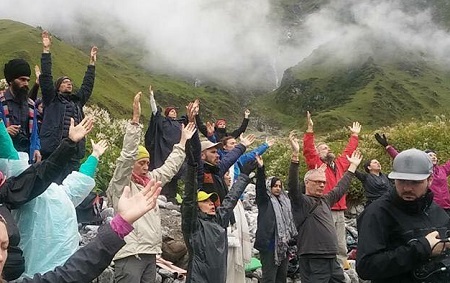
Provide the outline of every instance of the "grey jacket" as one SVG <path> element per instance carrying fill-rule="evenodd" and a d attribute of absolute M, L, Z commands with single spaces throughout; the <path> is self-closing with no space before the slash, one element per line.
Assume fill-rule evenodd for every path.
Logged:
<path fill-rule="evenodd" d="M 346 193 L 354 174 L 349 171 L 345 172 L 343 176 L 336 186 L 327 194 L 321 197 L 315 197 L 306 195 L 300 192 L 299 185 L 299 164 L 291 162 L 289 173 L 289 197 L 290 195 L 294 219 L 296 223 L 298 232 L 297 244 L 300 256 L 319 258 L 334 258 L 337 253 L 338 249 L 337 239 L 335 227 L 332 216 L 331 207 Z M 305 221 L 305 219 L 311 212 L 311 214 Z"/>

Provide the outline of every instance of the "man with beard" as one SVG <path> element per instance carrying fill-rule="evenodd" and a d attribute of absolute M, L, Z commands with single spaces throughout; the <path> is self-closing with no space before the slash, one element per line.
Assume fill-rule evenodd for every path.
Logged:
<path fill-rule="evenodd" d="M 325 163 L 327 167 L 325 171 L 326 179 L 326 185 L 323 193 L 326 194 L 334 188 L 347 170 L 350 164 L 346 156 L 351 156 L 358 146 L 358 135 L 361 129 L 361 125 L 357 122 L 353 123 L 352 127 L 349 127 L 351 134 L 348 144 L 341 155 L 337 157 L 334 154 L 327 144 L 323 143 L 318 143 L 316 146 L 314 141 L 313 122 L 310 113 L 307 111 L 307 129 L 303 139 L 303 153 L 308 169 L 309 170 L 317 168 Z M 348 267 L 347 254 L 345 224 L 344 212 L 347 208 L 346 203 L 346 196 L 344 195 L 332 208 L 332 215 L 338 238 L 338 260 L 343 267 Z"/>
<path fill-rule="evenodd" d="M 30 162 L 37 162 L 41 160 L 39 135 L 36 111 L 34 105 L 34 101 L 28 98 L 29 84 L 31 72 L 29 64 L 24 59 L 12 59 L 4 66 L 4 75 L 9 86 L 1 100 L 0 118 L 3 120 L 12 139 L 15 149 L 20 152 L 26 152 L 30 158 Z"/>
<path fill-rule="evenodd" d="M 449 238 L 450 219 L 446 212 L 433 201 L 433 193 L 429 186 L 433 181 L 433 163 L 427 153 L 416 149 L 408 149 L 398 154 L 393 161 L 393 171 L 387 176 L 395 181 L 395 188 L 382 196 L 365 209 L 358 219 L 358 239 L 356 269 L 360 278 L 376 283 L 381 282 L 393 282 L 397 283 L 408 282 L 450 282 L 450 276 L 448 265 L 450 243 Z"/>
<path fill-rule="evenodd" d="M 52 69 L 52 64 L 50 51 L 51 43 L 51 37 L 47 31 L 42 31 L 42 37 L 43 51 L 41 59 L 41 64 L 42 72 L 39 79 L 42 93 L 42 98 L 45 110 L 40 135 L 42 146 L 41 152 L 44 160 L 58 147 L 62 139 L 67 138 L 71 117 L 76 125 L 84 118 L 83 107 L 91 96 L 94 85 L 95 75 L 95 67 L 97 47 L 92 47 L 90 54 L 90 61 L 81 86 L 77 92 L 73 93 L 73 85 L 72 80 L 66 76 L 59 77 L 53 84 Z M 60 178 L 54 181 L 59 184 L 64 180 L 67 175 L 73 171 L 77 171 L 80 165 L 80 160 L 85 156 L 85 138 L 77 144 L 77 153 L 62 172 Z"/>

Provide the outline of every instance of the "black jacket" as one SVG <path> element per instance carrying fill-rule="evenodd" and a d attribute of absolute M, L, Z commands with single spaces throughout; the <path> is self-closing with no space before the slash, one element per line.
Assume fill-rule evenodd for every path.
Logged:
<path fill-rule="evenodd" d="M 22 255 L 22 251 L 19 247 L 20 239 L 19 231 L 11 214 L 11 209 L 16 209 L 43 193 L 53 181 L 60 173 L 60 171 L 75 152 L 76 148 L 76 144 L 68 139 L 64 139 L 60 146 L 57 148 L 49 158 L 41 162 L 31 165 L 19 175 L 15 177 L 8 178 L 0 188 L 0 214 L 3 215 L 7 222 L 7 227 L 9 239 L 8 253 L 9 255 L 5 263 L 3 270 L 3 275 L 6 280 L 10 280 L 17 279 L 24 271 L 24 259 Z"/>
<path fill-rule="evenodd" d="M 5 125 L 7 125 L 7 119 L 11 125 L 21 125 L 19 132 L 16 136 L 11 136 L 13 143 L 14 147 L 17 151 L 29 153 L 31 156 L 30 147 L 32 144 L 31 140 L 32 138 L 32 134 L 30 131 L 30 125 L 38 121 L 31 116 L 30 117 L 30 112 L 36 113 L 34 103 L 31 99 L 25 98 L 21 100 L 13 95 L 10 89 L 7 89 L 4 95 L 4 99 L 0 103 L 1 110 L 0 110 L 0 118 L 4 118 Z M 4 111 L 4 107 L 8 109 L 9 114 Z M 33 124 L 32 129 L 37 129 Z M 36 147 L 35 145 L 31 147 Z M 5 117 L 1 117 L 3 115 Z"/>
<path fill-rule="evenodd" d="M 368 203 L 370 203 L 377 199 L 387 192 L 393 189 L 393 185 L 386 175 L 382 173 L 378 176 L 373 174 L 356 171 L 355 173 L 356 177 L 360 180 L 363 186 L 365 193 L 366 198 Z"/>
<path fill-rule="evenodd" d="M 145 136 L 145 146 L 150 154 L 150 170 L 156 169 L 162 166 L 171 152 L 172 152 L 173 146 L 180 141 L 182 125 L 184 123 L 184 119 L 172 119 L 161 115 L 161 108 L 158 108 L 156 115 L 152 114 Z"/>
<path fill-rule="evenodd" d="M 32 279 L 23 279 L 23 283 L 31 282 L 54 283 L 90 282 L 101 274 L 105 268 L 109 266 L 115 254 L 125 245 L 125 241 L 118 236 L 116 232 L 113 231 L 110 225 L 104 225 L 99 228 L 97 237 L 96 237 L 88 244 L 77 251 L 68 259 L 64 265 L 55 268 L 55 270 L 42 274 L 35 274 Z"/>
<path fill-rule="evenodd" d="M 240 127 L 230 133 L 226 132 L 226 128 L 216 128 L 215 126 L 215 131 L 213 135 L 208 137 L 206 125 L 202 122 L 200 117 L 198 114 L 196 117 L 196 123 L 198 128 L 201 133 L 211 141 L 214 142 L 221 142 L 222 138 L 229 136 L 231 136 L 234 138 L 238 138 L 241 134 L 245 132 L 249 122 L 249 118 L 244 118 L 242 122 Z"/>
<path fill-rule="evenodd" d="M 212 216 L 199 211 L 197 203 L 197 166 L 192 164 L 192 161 L 188 161 L 187 177 L 185 187 L 185 194 L 182 206 L 182 230 L 185 242 L 188 248 L 189 253 L 188 274 L 186 282 L 207 283 L 213 282 L 222 283 L 226 283 L 227 257 L 228 245 L 226 228 L 235 206 L 250 180 L 247 175 L 241 174 L 232 188 L 223 201 L 220 207 L 216 208 L 216 215 Z"/>
<path fill-rule="evenodd" d="M 256 194 L 256 203 L 258 208 L 258 212 L 257 221 L 258 224 L 254 246 L 256 250 L 263 251 L 268 251 L 271 244 L 275 239 L 276 222 L 275 215 L 272 204 L 269 197 L 266 192 L 266 183 L 265 185 L 266 178 L 265 171 L 264 167 L 260 168 L 258 167 L 257 171 Z"/>
<path fill-rule="evenodd" d="M 350 185 L 351 180 L 354 175 L 352 172 L 346 171 L 335 187 L 329 192 L 321 197 L 316 197 L 307 195 L 300 192 L 299 187 L 299 164 L 291 162 L 289 174 L 289 196 L 290 196 L 294 219 L 297 225 L 298 235 L 297 241 L 298 253 L 301 256 L 319 258 L 334 258 L 338 250 L 338 246 L 336 232 L 332 214 L 331 207 L 343 197 Z"/>
<path fill-rule="evenodd" d="M 415 201 L 405 201 L 398 196 L 396 190 L 392 190 L 389 194 L 384 195 L 367 207 L 358 219 L 358 248 L 356 270 L 361 278 L 369 280 L 374 283 L 381 282 L 414 282 L 412 271 L 421 266 L 430 258 L 431 248 L 425 237 L 428 233 L 437 230 L 442 237 L 449 237 L 446 233 L 450 227 L 450 219 L 446 212 L 433 202 L 433 194 L 430 190 L 421 198 Z M 442 282 L 436 280 L 426 281 L 427 282 Z"/>
<path fill-rule="evenodd" d="M 81 87 L 77 93 L 66 97 L 59 93 L 55 88 L 53 81 L 51 55 L 50 53 L 43 53 L 41 60 L 42 73 L 39 78 L 44 106 L 44 115 L 40 133 L 41 145 L 41 152 L 44 158 L 48 156 L 57 148 L 62 139 L 67 137 L 69 126 L 70 118 L 73 117 L 76 125 L 84 118 L 83 107 L 91 96 L 94 85 L 95 75 L 95 66 L 88 65 Z M 78 143 L 76 158 L 79 160 L 83 158 L 85 154 L 85 138 Z M 73 116 L 75 112 L 75 117 Z"/>
<path fill-rule="evenodd" d="M 213 192 L 217 193 L 222 202 L 228 192 L 228 188 L 223 181 L 223 177 L 231 166 L 238 160 L 241 155 L 245 152 L 246 148 L 243 144 L 238 144 L 235 148 L 222 157 L 217 166 L 214 166 L 208 163 L 204 162 L 202 163 L 204 176 L 202 186 L 203 190 L 209 193 Z"/>

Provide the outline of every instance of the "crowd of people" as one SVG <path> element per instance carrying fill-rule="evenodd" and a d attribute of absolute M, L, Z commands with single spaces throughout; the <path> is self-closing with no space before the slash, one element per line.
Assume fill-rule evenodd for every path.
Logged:
<path fill-rule="evenodd" d="M 108 140 L 92 141 L 92 152 L 86 159 L 86 137 L 95 125 L 94 117 L 85 117 L 83 107 L 88 101 L 94 88 L 97 47 L 92 47 L 86 72 L 80 88 L 75 93 L 72 79 L 65 75 L 54 80 L 52 73 L 51 35 L 43 31 L 41 66 L 35 66 L 36 82 L 30 91 L 31 66 L 21 58 L 9 60 L 4 67 L 5 80 L 0 81 L 0 220 L 0 269 L 3 282 L 91 282 L 113 261 L 115 282 L 155 282 L 157 257 L 162 251 L 161 216 L 157 201 L 160 194 L 174 204 L 178 204 L 176 196 L 181 179 L 184 185 L 181 229 L 189 255 L 186 282 L 245 283 L 245 266 L 251 260 L 253 247 L 258 250 L 262 268 L 261 282 L 287 282 L 289 245 L 296 245 L 301 282 L 345 282 L 344 269 L 350 268 L 347 254 L 345 225 L 346 193 L 354 176 L 361 181 L 366 197 L 365 209 L 358 219 L 359 240 L 357 248 L 356 271 L 361 278 L 378 282 L 450 282 L 450 196 L 447 180 L 450 170 L 450 162 L 439 166 L 436 152 L 432 150 L 407 149 L 399 153 L 388 141 L 385 135 L 376 134 L 375 138 L 393 159 L 393 171 L 387 175 L 382 172 L 379 160 L 366 159 L 362 171 L 357 169 L 364 158 L 358 148 L 361 125 L 355 121 L 349 128 L 350 138 L 341 155 L 335 155 L 327 144 L 315 142 L 314 124 L 310 112 L 306 116 L 306 129 L 301 147 L 295 130 L 288 135 L 291 156 L 287 183 L 276 176 L 267 176 L 262 155 L 275 143 L 270 138 L 252 150 L 246 150 L 257 140 L 253 134 L 245 135 L 250 113 L 247 108 L 241 127 L 228 132 L 226 119 L 203 123 L 200 117 L 200 101 L 196 100 L 185 106 L 185 116 L 179 116 L 181 108 L 171 105 L 163 109 L 157 104 L 151 85 L 149 91 L 151 117 L 142 142 L 141 104 L 142 92 L 136 94 L 132 103 L 133 114 L 125 128 L 122 148 L 106 193 L 107 203 L 116 212 L 111 221 L 101 226 L 98 236 L 89 244 L 80 248 L 76 208 L 89 194 L 95 185 L 95 171 L 100 158 L 108 147 Z M 258 216 L 256 238 L 252 247 L 249 229 L 241 199 L 255 171 L 256 201 Z M 298 170 L 303 159 L 308 170 L 301 180 Z"/>

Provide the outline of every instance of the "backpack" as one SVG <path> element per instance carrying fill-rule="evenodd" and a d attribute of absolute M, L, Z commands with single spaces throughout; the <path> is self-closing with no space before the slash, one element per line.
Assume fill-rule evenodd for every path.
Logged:
<path fill-rule="evenodd" d="M 94 192 L 91 192 L 83 201 L 81 204 L 76 207 L 77 220 L 79 224 L 88 225 L 98 225 L 102 223 L 102 218 L 100 214 L 103 203 L 103 198 Z"/>

